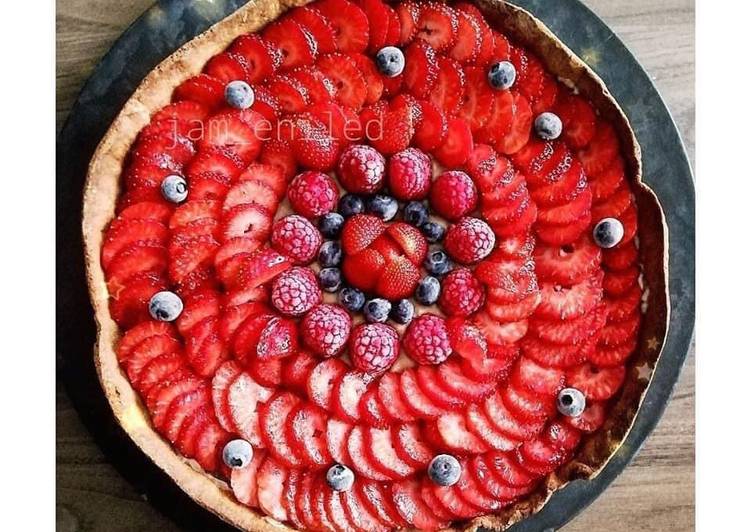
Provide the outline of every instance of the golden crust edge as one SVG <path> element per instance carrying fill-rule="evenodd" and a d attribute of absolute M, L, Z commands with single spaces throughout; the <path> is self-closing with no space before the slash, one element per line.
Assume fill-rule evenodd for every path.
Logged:
<path fill-rule="evenodd" d="M 224 49 L 236 35 L 258 29 L 292 6 L 305 4 L 310 0 L 256 0 L 247 4 L 177 50 L 146 76 L 116 118 L 98 146 L 90 163 L 84 191 L 83 230 L 87 279 L 97 327 L 97 341 L 94 352 L 95 363 L 100 382 L 117 420 L 137 446 L 196 502 L 238 528 L 258 531 L 292 529 L 266 516 L 262 516 L 236 501 L 225 483 L 202 471 L 196 463 L 180 456 L 154 430 L 139 399 L 119 367 L 114 350 L 120 331 L 109 314 L 107 289 L 99 257 L 104 229 L 113 216 L 123 161 L 138 132 L 147 124 L 151 114 L 169 102 L 173 88 L 187 78 L 198 73 L 209 58 Z M 648 312 L 644 320 L 638 352 L 630 362 L 626 383 L 603 428 L 585 440 L 576 458 L 562 469 L 550 475 L 541 489 L 498 514 L 478 518 L 463 526 L 463 530 L 475 530 L 481 526 L 503 530 L 541 509 L 556 490 L 572 480 L 594 478 L 622 446 L 630 430 L 649 383 L 641 383 L 634 375 L 636 366 L 641 363 L 656 365 L 664 344 L 669 316 L 669 296 L 667 290 L 667 228 L 663 212 L 655 193 L 642 181 L 640 148 L 626 116 L 601 79 L 542 23 L 525 10 L 500 0 L 475 0 L 490 20 L 503 23 L 504 30 L 538 54 L 551 72 L 574 83 L 583 94 L 592 99 L 599 112 L 614 123 L 622 141 L 637 199 L 644 278 L 649 289 Z M 659 343 L 655 349 L 645 348 L 652 338 Z"/>

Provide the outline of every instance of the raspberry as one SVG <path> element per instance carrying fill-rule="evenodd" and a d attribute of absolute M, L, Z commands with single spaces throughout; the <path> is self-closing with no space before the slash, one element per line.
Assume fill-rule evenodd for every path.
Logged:
<path fill-rule="evenodd" d="M 477 279 L 469 268 L 461 267 L 453 270 L 444 277 L 441 292 L 438 303 L 443 312 L 450 316 L 460 316 L 465 317 L 469 316 L 478 310 L 482 305 L 484 301 L 484 291 L 482 283 Z"/>
<path fill-rule="evenodd" d="M 362 145 L 352 145 L 345 149 L 340 158 L 338 165 L 338 177 L 343 188 L 352 193 L 367 194 L 374 193 L 382 187 L 385 170 L 385 159 L 380 153 L 370 146 Z"/>
<path fill-rule="evenodd" d="M 309 267 L 294 267 L 279 275 L 272 284 L 271 299 L 273 305 L 283 314 L 294 316 L 302 315 L 321 302 L 322 294 L 317 282 L 316 275 Z"/>
<path fill-rule="evenodd" d="M 405 350 L 410 357 L 420 364 L 426 365 L 433 364 L 439 364 L 446 360 L 452 352 L 447 327 L 444 319 L 433 314 L 423 314 L 411 323 L 403 337 L 402 342 Z"/>
<path fill-rule="evenodd" d="M 295 264 L 308 264 L 314 259 L 322 243 L 322 237 L 319 231 L 311 222 L 299 215 L 289 215 L 275 222 L 272 231 L 271 241 L 274 248 L 281 253 L 292 259 Z"/>
<path fill-rule="evenodd" d="M 495 244 L 495 235 L 487 223 L 482 220 L 471 217 L 465 217 L 449 228 L 446 235 L 444 245 L 447 252 L 458 262 L 465 264 L 471 264 L 482 260 L 491 253 Z"/>
<path fill-rule="evenodd" d="M 355 367 L 362 371 L 372 373 L 379 373 L 389 368 L 399 355 L 399 344 L 398 335 L 394 328 L 388 325 L 380 323 L 372 324 L 361 324 L 355 328 L 350 339 L 350 356 Z"/>
<path fill-rule="evenodd" d="M 297 213 L 308 218 L 314 218 L 333 211 L 336 206 L 339 194 L 336 184 L 332 178 L 323 173 L 315 171 L 307 171 L 295 176 L 288 189 L 287 194 L 292 207 Z"/>
<path fill-rule="evenodd" d="M 337 355 L 345 346 L 349 336 L 352 324 L 351 318 L 348 312 L 339 305 L 325 304 L 318 304 L 302 319 L 302 336 L 307 346 L 313 351 L 324 357 L 331 357 Z"/>
<path fill-rule="evenodd" d="M 436 178 L 432 185 L 430 193 L 430 202 L 432 207 L 438 214 L 451 221 L 455 221 L 474 210 L 478 201 L 478 196 L 476 188 L 471 178 L 465 173 L 461 171 L 447 171 Z"/>
<path fill-rule="evenodd" d="M 423 152 L 415 148 L 408 148 L 390 157 L 388 165 L 388 178 L 390 191 L 396 198 L 403 201 L 424 199 L 427 195 L 430 187 L 432 165 L 429 157 Z"/>

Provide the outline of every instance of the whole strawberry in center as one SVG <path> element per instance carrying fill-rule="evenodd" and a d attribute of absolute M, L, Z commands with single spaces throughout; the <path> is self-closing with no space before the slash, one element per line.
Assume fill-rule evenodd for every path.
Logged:
<path fill-rule="evenodd" d="M 418 229 L 404 222 L 385 223 L 378 217 L 366 214 L 358 214 L 348 219 L 342 231 L 342 248 L 344 252 L 343 273 L 348 283 L 355 287 L 367 292 L 372 292 L 384 298 L 391 300 L 409 297 L 413 292 L 420 278 L 419 266 L 425 258 L 428 248 L 427 241 Z"/>

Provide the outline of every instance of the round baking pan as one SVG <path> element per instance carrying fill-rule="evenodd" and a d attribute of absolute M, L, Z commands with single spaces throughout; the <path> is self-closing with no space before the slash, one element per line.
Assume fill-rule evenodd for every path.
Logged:
<path fill-rule="evenodd" d="M 180 0 L 159 0 L 129 27 L 100 62 L 84 86 L 57 140 L 57 365 L 68 394 L 88 429 L 118 471 L 160 510 L 185 530 L 232 530 L 229 526 L 198 506 L 136 448 L 115 421 L 97 380 L 92 353 L 96 333 L 86 285 L 80 227 L 82 192 L 88 163 L 104 132 L 143 78 L 173 51 L 243 5 L 248 0 L 223 0 L 187 2 Z M 578 0 L 516 0 L 512 3 L 530 11 L 597 72 L 628 116 L 642 149 L 644 181 L 656 192 L 665 212 L 669 233 L 669 283 L 671 314 L 666 343 L 640 410 L 625 442 L 595 479 L 574 481 L 555 493 L 541 511 L 508 529 L 514 532 L 534 532 L 560 528 L 592 502 L 631 461 L 663 413 L 684 362 L 693 333 L 695 285 L 694 270 L 694 184 L 687 156 L 673 119 L 647 73 L 608 26 Z"/>

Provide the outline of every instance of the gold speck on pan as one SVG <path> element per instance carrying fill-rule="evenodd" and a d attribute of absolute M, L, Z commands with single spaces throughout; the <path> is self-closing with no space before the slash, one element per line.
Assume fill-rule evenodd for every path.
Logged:
<path fill-rule="evenodd" d="M 586 48 L 582 50 L 581 57 L 588 65 L 592 67 L 596 67 L 599 63 L 601 59 L 599 51 L 593 48 Z"/>
<path fill-rule="evenodd" d="M 653 336 L 647 340 L 647 347 L 648 349 L 653 351 L 657 349 L 659 345 L 659 342 L 657 338 Z"/>
<path fill-rule="evenodd" d="M 635 367 L 638 373 L 637 378 L 640 380 L 645 381 L 649 380 L 652 373 L 652 369 L 646 362 L 641 365 Z"/>

